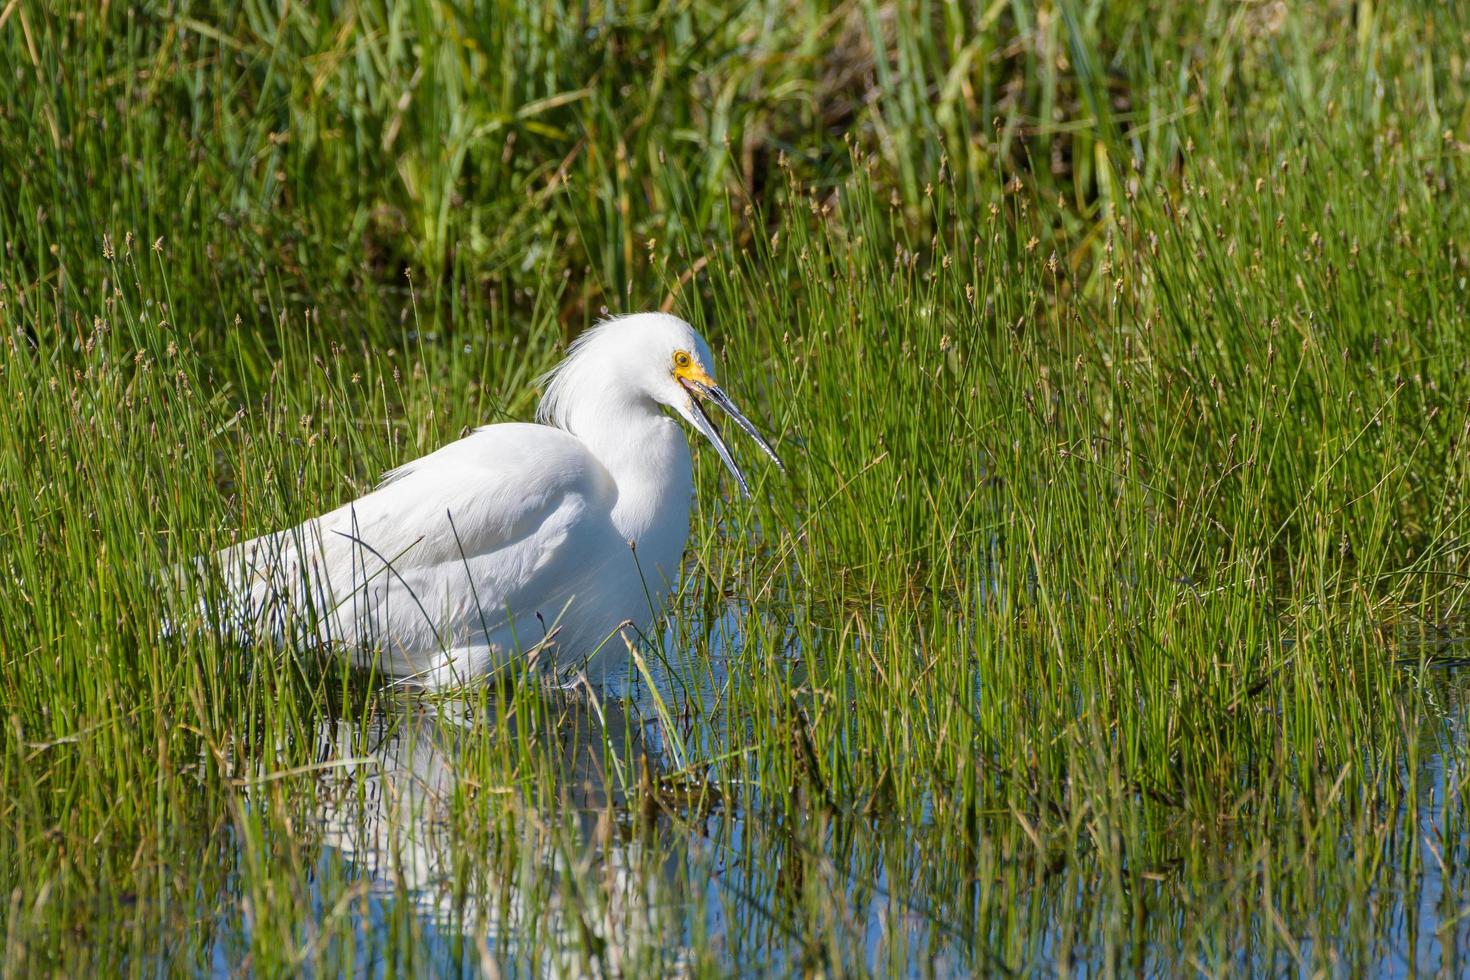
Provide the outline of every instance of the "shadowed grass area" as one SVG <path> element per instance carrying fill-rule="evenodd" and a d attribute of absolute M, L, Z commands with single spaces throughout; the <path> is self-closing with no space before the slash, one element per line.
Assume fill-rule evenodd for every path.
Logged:
<path fill-rule="evenodd" d="M 106 6 L 94 16 L 27 2 L 0 11 L 0 155 L 14 164 L 0 199 L 0 859 L 5 972 L 530 973 L 1462 972 L 1470 942 L 1465 811 L 1470 249 L 1470 19 L 1448 4 L 1068 3 L 521 6 L 431 3 Z M 754 500 L 742 501 L 703 452 L 693 536 L 675 612 L 611 690 L 569 701 L 526 677 L 449 700 L 403 693 L 315 651 L 243 648 L 191 625 L 191 603 L 166 587 L 175 563 L 346 502 L 391 468 L 487 422 L 531 416 L 536 376 L 598 315 L 663 305 L 696 324 L 789 469 L 752 468 Z"/>

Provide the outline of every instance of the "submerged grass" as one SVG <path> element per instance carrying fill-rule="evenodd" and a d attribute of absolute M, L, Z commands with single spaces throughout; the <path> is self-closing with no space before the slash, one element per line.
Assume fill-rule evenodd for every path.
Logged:
<path fill-rule="evenodd" d="M 37 3 L 0 12 L 0 151 L 17 166 L 0 200 L 0 578 L 0 900 L 6 973 L 109 972 L 998 972 L 1463 971 L 1468 932 L 1464 660 L 1469 431 L 1470 23 L 1456 5 L 1078 3 L 586 6 L 243 4 L 107 7 L 96 18 Z M 620 688 L 568 703 L 530 683 L 417 699 L 306 651 L 237 648 L 218 635 L 159 631 L 189 613 L 162 584 L 174 562 L 313 515 L 368 489 L 380 473 L 485 422 L 530 416 L 533 378 L 599 313 L 663 304 L 692 320 L 714 343 L 728 384 L 763 416 L 790 472 L 759 471 L 750 503 L 728 496 L 716 462 L 705 458 L 685 582 L 666 632 L 633 658 Z"/>

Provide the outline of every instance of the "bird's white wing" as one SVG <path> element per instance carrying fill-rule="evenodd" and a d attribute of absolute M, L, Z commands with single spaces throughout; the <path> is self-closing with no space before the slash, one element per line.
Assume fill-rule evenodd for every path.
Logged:
<path fill-rule="evenodd" d="M 568 542 L 609 534 L 616 487 L 608 473 L 574 436 L 547 426 L 502 423 L 488 427 L 391 472 L 381 487 L 353 502 L 289 530 L 261 537 L 219 553 L 216 557 L 236 605 L 233 618 L 280 639 L 310 620 L 309 630 L 327 639 L 355 643 L 383 640 L 410 660 L 464 639 L 445 634 L 458 628 L 489 636 L 502 618 L 517 615 L 520 599 L 530 586 L 546 579 L 567 580 Z"/>

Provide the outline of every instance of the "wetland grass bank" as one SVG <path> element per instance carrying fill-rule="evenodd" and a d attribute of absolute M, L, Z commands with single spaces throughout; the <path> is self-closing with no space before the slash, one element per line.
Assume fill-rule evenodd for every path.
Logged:
<path fill-rule="evenodd" d="M 100 3 L 19 2 L 0 5 L 0 961 L 4 975 L 308 975 L 1461 974 L 1470 970 L 1466 589 L 1470 586 L 1470 12 L 1437 2 L 645 3 Z M 754 499 L 737 500 L 711 452 L 698 452 L 696 521 L 675 612 L 603 692 L 567 700 L 526 676 L 450 698 L 417 696 L 308 650 L 243 649 L 187 622 L 191 604 L 160 585 L 173 563 L 351 500 L 386 470 L 483 423 L 532 415 L 535 378 L 600 314 L 662 306 L 700 328 L 789 470 L 752 468 Z"/>

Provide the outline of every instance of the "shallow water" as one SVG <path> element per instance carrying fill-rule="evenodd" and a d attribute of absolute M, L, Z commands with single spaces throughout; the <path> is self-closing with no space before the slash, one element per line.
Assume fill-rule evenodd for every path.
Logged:
<path fill-rule="evenodd" d="M 636 975 L 836 973 L 930 975 L 1144 972 L 1369 972 L 1382 976 L 1455 975 L 1470 969 L 1470 842 L 1460 804 L 1467 764 L 1468 671 L 1430 667 L 1422 675 L 1429 715 L 1419 718 L 1421 752 L 1400 764 L 1416 795 L 1361 838 L 1347 820 L 1307 848 L 1244 829 L 1224 852 L 1189 860 L 1186 839 L 1130 892 L 1098 856 L 1080 851 L 1041 863 L 1012 834 L 958 834 L 926 805 L 918 821 L 859 804 L 775 806 L 779 788 L 761 788 L 729 801 L 690 784 L 651 807 L 639 783 L 716 752 L 726 718 L 714 688 L 689 692 L 700 710 L 679 709 L 673 667 L 651 663 L 646 676 L 624 676 L 613 686 L 623 697 L 547 698 L 552 726 L 481 716 L 462 702 L 403 697 L 364 720 L 330 719 L 321 723 L 314 838 L 318 844 L 304 944 L 321 931 L 313 961 L 355 975 Z M 476 758 L 488 731 L 502 739 L 530 738 L 557 778 L 552 787 L 486 786 Z M 222 976 L 248 966 L 252 917 L 223 901 L 206 960 Z M 671 740 L 655 690 L 675 716 L 700 720 Z"/>

